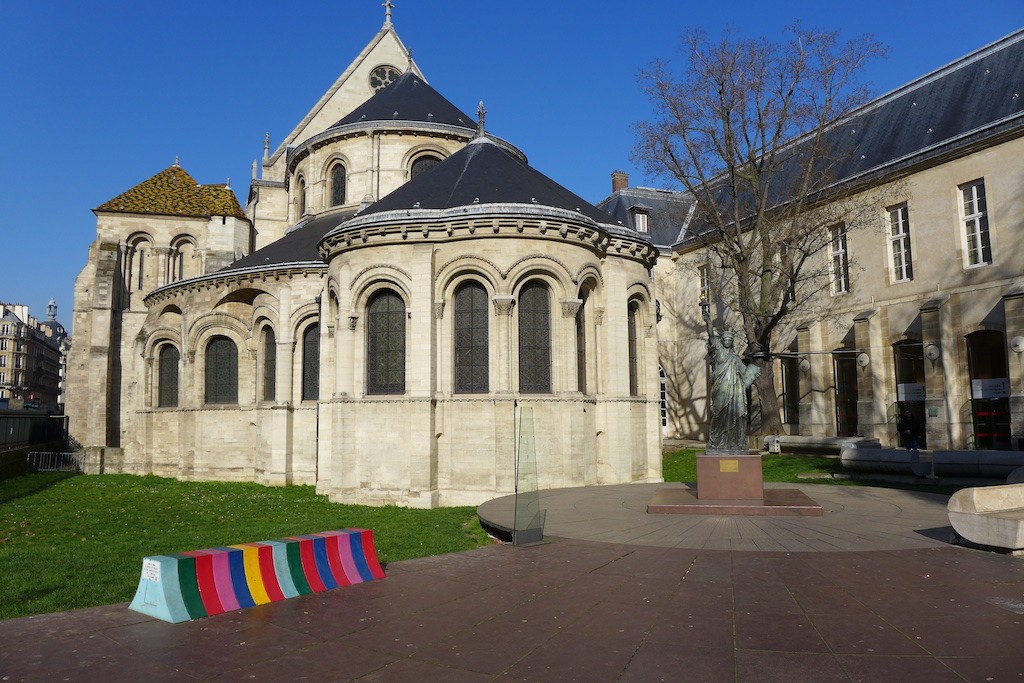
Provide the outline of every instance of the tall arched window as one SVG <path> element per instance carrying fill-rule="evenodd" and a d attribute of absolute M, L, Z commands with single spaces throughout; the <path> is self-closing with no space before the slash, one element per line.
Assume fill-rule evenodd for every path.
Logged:
<path fill-rule="evenodd" d="M 629 392 L 630 396 L 639 396 L 639 390 L 638 354 L 637 343 L 637 332 L 639 305 L 635 300 L 628 303 L 627 326 L 627 338 L 629 381 Z"/>
<path fill-rule="evenodd" d="M 176 347 L 170 344 L 166 344 L 160 347 L 158 359 L 158 407 L 178 407 L 179 385 L 179 367 L 180 355 Z"/>
<path fill-rule="evenodd" d="M 266 326 L 263 330 L 263 376 L 262 380 L 263 384 L 262 396 L 264 401 L 271 401 L 275 400 L 276 390 L 276 338 L 275 333 L 272 327 Z"/>
<path fill-rule="evenodd" d="M 238 359 L 237 348 L 234 342 L 226 336 L 216 336 L 209 341 L 206 348 L 205 365 L 205 404 L 217 404 L 238 403 Z"/>
<path fill-rule="evenodd" d="M 413 161 L 410 171 L 410 179 L 414 178 L 438 165 L 442 160 L 436 156 L 430 155 L 425 156 L 421 156 Z"/>
<path fill-rule="evenodd" d="M 346 196 L 346 166 L 339 161 L 331 167 L 330 172 L 331 202 L 331 206 L 339 206 L 345 204 Z"/>
<path fill-rule="evenodd" d="M 306 208 L 306 183 L 303 177 L 301 176 L 297 178 L 295 186 L 296 194 L 297 215 L 297 219 L 299 219 L 305 214 Z"/>
<path fill-rule="evenodd" d="M 315 400 L 319 399 L 320 337 L 319 325 L 315 323 L 307 327 L 303 334 L 302 343 L 303 352 L 302 361 L 302 400 Z"/>
<path fill-rule="evenodd" d="M 489 315 L 488 296 L 485 288 L 478 282 L 468 282 L 457 288 L 454 299 L 455 316 L 454 325 L 454 372 L 456 393 L 487 393 L 489 385 L 488 379 L 489 367 L 488 357 Z"/>
<path fill-rule="evenodd" d="M 576 314 L 575 324 L 576 328 L 576 353 L 577 387 L 578 391 L 587 394 L 587 366 L 586 343 L 586 306 L 590 290 L 589 286 L 580 289 L 579 297 L 581 302 Z"/>
<path fill-rule="evenodd" d="M 519 319 L 519 391 L 526 393 L 549 393 L 551 389 L 551 309 L 548 288 L 541 282 L 533 281 L 526 284 L 521 290 L 518 301 Z"/>
<path fill-rule="evenodd" d="M 367 394 L 403 394 L 405 390 L 405 327 L 406 312 L 403 299 L 391 290 L 383 290 L 373 295 L 368 304 L 367 311 Z"/>

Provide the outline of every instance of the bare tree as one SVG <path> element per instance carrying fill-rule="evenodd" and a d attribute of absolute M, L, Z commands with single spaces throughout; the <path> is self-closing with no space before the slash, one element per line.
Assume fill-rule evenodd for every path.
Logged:
<path fill-rule="evenodd" d="M 868 212 L 844 194 L 844 171 L 853 149 L 849 116 L 869 99 L 868 89 L 857 81 L 867 60 L 884 55 L 884 49 L 870 36 L 840 44 L 836 33 L 806 30 L 796 24 L 779 43 L 761 39 L 740 39 L 729 34 L 715 44 L 699 29 L 684 34 L 685 69 L 677 76 L 666 61 L 655 62 L 639 77 L 654 106 L 654 120 L 638 125 L 636 159 L 653 175 L 677 180 L 695 199 L 697 208 L 685 237 L 704 247 L 709 263 L 729 285 L 718 289 L 722 304 L 739 314 L 751 356 L 763 370 L 756 384 L 764 433 L 779 433 L 781 421 L 772 360 L 780 327 L 793 313 L 806 307 L 814 293 L 828 286 L 831 265 L 824 254 L 832 240 L 869 222 Z"/>

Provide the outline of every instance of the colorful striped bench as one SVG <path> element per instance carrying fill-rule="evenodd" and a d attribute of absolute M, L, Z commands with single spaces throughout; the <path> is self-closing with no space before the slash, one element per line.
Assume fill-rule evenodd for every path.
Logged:
<path fill-rule="evenodd" d="M 385 576 L 377 557 L 371 529 L 345 529 L 250 543 L 144 558 L 139 585 L 129 609 L 173 623 L 198 619 L 212 615 L 381 578 Z"/>

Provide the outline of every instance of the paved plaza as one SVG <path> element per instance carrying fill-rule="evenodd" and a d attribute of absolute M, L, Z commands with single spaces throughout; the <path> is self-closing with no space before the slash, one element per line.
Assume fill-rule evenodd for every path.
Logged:
<path fill-rule="evenodd" d="M 544 492 L 549 542 L 528 549 L 506 545 L 389 564 L 387 579 L 176 625 L 138 615 L 123 604 L 0 622 L 0 681 L 76 681 L 305 680 L 332 681 L 898 681 L 1024 681 L 1024 560 L 1000 553 L 951 545 L 944 496 L 865 487 L 801 486 L 826 509 L 822 518 L 757 518 L 645 515 L 645 502 L 659 485 L 625 485 Z M 511 510 L 510 501 L 498 499 L 481 507 L 481 515 L 499 517 Z"/>

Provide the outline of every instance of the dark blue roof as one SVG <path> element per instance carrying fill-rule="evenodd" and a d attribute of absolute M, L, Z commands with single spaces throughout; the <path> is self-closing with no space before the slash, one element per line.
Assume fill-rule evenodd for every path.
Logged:
<path fill-rule="evenodd" d="M 481 136 L 432 169 L 414 178 L 360 213 L 361 216 L 392 210 L 420 208 L 425 209 L 443 209 L 476 204 L 504 203 L 539 204 L 578 212 L 600 223 L 616 225 L 615 219 L 538 171 L 487 138 Z"/>
<path fill-rule="evenodd" d="M 461 111 L 437 91 L 411 71 L 405 71 L 395 82 L 379 91 L 372 97 L 335 124 L 331 128 L 362 122 L 396 120 L 441 123 L 471 129 L 476 129 L 476 121 Z"/>

